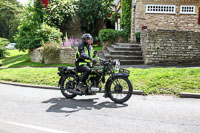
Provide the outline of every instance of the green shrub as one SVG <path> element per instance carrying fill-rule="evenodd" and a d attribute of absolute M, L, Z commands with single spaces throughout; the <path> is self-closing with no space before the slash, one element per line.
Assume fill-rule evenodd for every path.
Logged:
<path fill-rule="evenodd" d="M 50 42 L 52 43 L 47 43 L 43 45 L 42 55 L 44 59 L 49 59 L 47 60 L 55 61 L 59 59 L 59 54 L 60 56 L 59 49 L 60 47 L 58 43 L 54 43 Z"/>
<path fill-rule="evenodd" d="M 120 36 L 121 38 L 125 43 L 126 41 L 127 43 L 128 39 L 129 32 L 125 31 L 127 30 L 117 31 L 113 29 L 102 29 L 104 30 L 100 30 L 99 34 L 99 38 L 101 43 L 108 41 L 113 42 L 113 41 L 117 41 L 117 40 Z"/>
<path fill-rule="evenodd" d="M 125 42 L 127 42 L 130 35 L 130 34 L 127 30 L 123 30 L 121 31 L 117 31 L 117 35 L 115 36 L 120 37 L 121 37 L 121 39 Z"/>
<path fill-rule="evenodd" d="M 61 43 L 61 39 L 62 33 L 60 31 L 53 27 L 51 27 L 45 24 L 42 24 L 41 27 L 35 28 L 34 32 L 33 30 L 32 32 L 31 27 L 23 25 L 20 29 L 17 36 L 16 37 L 17 44 L 16 47 L 17 49 L 22 50 L 37 48 L 43 45 L 43 43 L 50 42 L 52 42 Z"/>
<path fill-rule="evenodd" d="M 115 39 L 117 34 L 117 31 L 113 29 L 102 29 L 104 30 L 100 30 L 99 34 L 99 38 L 101 42 L 101 43 L 107 41 L 111 41 L 112 43 Z"/>
<path fill-rule="evenodd" d="M 140 34 L 142 34 L 140 32 L 136 32 L 135 34 L 136 38 L 140 38 Z"/>
<path fill-rule="evenodd" d="M 0 58 L 1 58 L 5 57 L 8 53 L 6 50 L 5 46 L 9 43 L 11 43 L 7 40 L 9 39 L 4 38 L 0 38 Z"/>
<path fill-rule="evenodd" d="M 59 44 L 61 44 L 62 40 L 61 38 L 62 34 L 59 29 L 57 29 L 53 27 L 51 27 L 46 24 L 42 24 L 41 28 L 37 30 L 37 33 L 36 31 L 37 36 L 42 38 L 42 41 L 44 41 L 44 43 L 49 42 L 55 42 Z"/>

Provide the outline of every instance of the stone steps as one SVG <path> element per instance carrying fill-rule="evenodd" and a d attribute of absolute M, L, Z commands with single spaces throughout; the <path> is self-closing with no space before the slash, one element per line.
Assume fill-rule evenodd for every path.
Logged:
<path fill-rule="evenodd" d="M 140 47 L 140 44 L 126 43 L 115 43 L 116 46 L 121 47 Z"/>
<path fill-rule="evenodd" d="M 126 60 L 137 60 L 137 59 L 141 60 L 144 58 L 141 56 L 137 56 L 136 54 L 136 56 L 122 55 L 110 55 L 108 51 L 106 50 L 104 50 L 103 53 L 104 57 L 113 59 Z"/>
<path fill-rule="evenodd" d="M 142 55 L 142 51 L 140 50 L 135 51 L 137 50 L 128 50 L 130 49 L 126 50 L 121 51 L 123 50 L 119 50 L 121 49 L 116 50 L 111 47 L 107 47 L 107 49 L 111 56 L 112 55 Z"/>
<path fill-rule="evenodd" d="M 142 53 L 142 52 L 141 48 L 139 44 L 125 43 L 115 43 L 115 45 L 111 45 L 111 46 L 104 50 L 100 53 L 99 52 L 100 57 L 108 59 L 119 59 L 121 64 L 124 65 L 131 65 L 144 64 Z"/>
<path fill-rule="evenodd" d="M 121 51 L 128 50 L 139 50 L 140 52 L 141 48 L 139 46 L 137 47 L 138 46 L 134 47 L 127 47 L 123 46 L 125 47 L 115 45 L 111 45 L 112 48 L 116 50 L 123 50 Z"/>

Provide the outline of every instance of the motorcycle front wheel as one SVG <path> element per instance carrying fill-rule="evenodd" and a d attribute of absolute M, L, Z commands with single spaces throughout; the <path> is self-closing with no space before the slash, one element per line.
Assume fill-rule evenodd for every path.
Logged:
<path fill-rule="evenodd" d="M 74 89 L 76 87 L 75 76 L 76 75 L 70 74 L 64 79 L 64 77 L 61 81 L 61 83 L 60 88 L 61 92 L 65 98 L 70 98 L 71 99 L 75 97 L 76 96 L 78 95 L 69 92 L 68 89 Z"/>
<path fill-rule="evenodd" d="M 116 103 L 123 103 L 130 99 L 130 98 L 132 95 L 133 89 L 131 81 L 127 78 L 129 77 L 121 76 L 116 76 L 118 77 L 114 77 L 112 81 L 110 82 L 108 87 L 109 89 L 109 95 L 110 99 Z"/>

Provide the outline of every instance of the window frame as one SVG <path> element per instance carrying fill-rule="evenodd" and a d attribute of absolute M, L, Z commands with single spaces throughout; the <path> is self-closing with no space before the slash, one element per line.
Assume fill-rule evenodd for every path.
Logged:
<path fill-rule="evenodd" d="M 153 4 L 147 4 L 146 7 L 146 13 L 159 14 L 176 14 L 176 5 L 167 5 Z M 170 8 L 171 7 L 172 8 L 173 6 L 174 10 L 173 12 L 165 11 L 167 12 L 159 11 L 151 11 L 147 10 L 150 8 L 148 8 L 149 6 L 162 7 Z M 152 7 L 152 9 L 153 9 L 153 8 Z M 156 8 L 155 7 L 155 9 L 156 9 Z M 161 9 L 161 8 L 160 7 L 160 9 Z"/>
<path fill-rule="evenodd" d="M 197 14 L 196 11 L 196 6 L 194 5 L 181 5 L 180 8 L 180 14 Z M 182 11 L 182 7 L 193 7 L 193 12 L 184 12 Z"/>

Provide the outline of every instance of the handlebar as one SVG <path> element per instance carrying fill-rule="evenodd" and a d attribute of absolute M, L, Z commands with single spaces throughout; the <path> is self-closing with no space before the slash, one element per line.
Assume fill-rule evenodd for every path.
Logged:
<path fill-rule="evenodd" d="M 100 63 L 103 65 L 109 65 L 107 64 L 115 65 L 115 62 L 117 61 L 109 59 L 108 60 L 101 58 L 99 58 Z"/>

